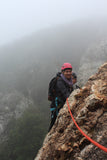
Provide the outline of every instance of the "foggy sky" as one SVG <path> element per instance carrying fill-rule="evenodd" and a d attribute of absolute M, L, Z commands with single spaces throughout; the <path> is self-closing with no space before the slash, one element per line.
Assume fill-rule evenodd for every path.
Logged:
<path fill-rule="evenodd" d="M 105 0 L 0 0 L 0 45 L 2 45 L 10 42 L 20 38 L 26 35 L 28 35 L 41 29 L 55 26 L 59 24 L 70 23 L 76 20 L 92 17 L 94 16 L 99 17 L 106 17 L 107 15 L 107 1 Z"/>

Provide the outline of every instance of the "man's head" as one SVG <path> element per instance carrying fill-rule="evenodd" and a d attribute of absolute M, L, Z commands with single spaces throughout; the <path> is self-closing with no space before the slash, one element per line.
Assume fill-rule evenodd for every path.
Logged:
<path fill-rule="evenodd" d="M 63 74 L 65 77 L 65 78 L 70 79 L 71 79 L 72 71 L 72 67 L 70 63 L 64 63 L 61 68 L 61 70 Z"/>
<path fill-rule="evenodd" d="M 77 81 L 77 76 L 73 71 L 72 76 L 72 81 L 74 85 Z"/>

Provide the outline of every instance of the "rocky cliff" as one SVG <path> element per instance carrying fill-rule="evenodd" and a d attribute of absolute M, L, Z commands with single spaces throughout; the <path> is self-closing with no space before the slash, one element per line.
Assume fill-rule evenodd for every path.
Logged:
<path fill-rule="evenodd" d="M 97 73 L 89 78 L 89 79 L 85 86 L 80 89 L 75 90 L 70 96 L 69 99 L 70 108 L 74 117 L 74 118 L 82 130 L 90 137 L 102 145 L 106 147 L 107 147 L 107 63 L 104 63 L 99 69 Z M 38 153 L 36 158 L 34 159 L 37 160 L 103 160 L 107 159 L 107 153 L 98 148 L 88 141 L 79 131 L 74 124 L 70 116 L 70 114 L 67 107 L 66 103 L 63 108 L 60 111 L 56 121 L 53 127 L 49 133 L 47 135 L 44 141 L 43 146 Z"/>
<path fill-rule="evenodd" d="M 0 94 L 0 143 L 1 143 L 6 140 L 8 136 L 7 133 L 9 123 L 12 118 L 18 119 L 23 113 L 33 102 L 29 99 L 27 99 L 24 95 L 19 92 L 15 90 L 13 90 L 9 93 L 5 93 L 4 95 L 1 91 Z"/>
<path fill-rule="evenodd" d="M 97 71 L 97 68 L 102 65 L 106 60 L 107 62 L 107 38 L 106 38 L 104 39 L 103 39 L 99 41 L 93 43 L 92 45 L 88 46 L 87 50 L 86 51 L 82 57 L 81 57 L 80 61 L 80 65 L 78 71 L 78 77 L 79 83 L 83 86 L 87 81 L 90 75 L 91 76 L 93 73 L 94 75 Z"/>

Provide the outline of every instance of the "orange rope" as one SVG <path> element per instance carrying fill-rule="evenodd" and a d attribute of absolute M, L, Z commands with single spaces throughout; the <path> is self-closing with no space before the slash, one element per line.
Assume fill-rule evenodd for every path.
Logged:
<path fill-rule="evenodd" d="M 84 136 L 92 143 L 105 152 L 107 152 L 107 148 L 94 141 L 94 140 L 89 137 L 81 130 L 73 117 L 72 113 L 71 112 L 70 107 L 68 101 L 68 97 L 66 100 L 68 107 L 68 109 L 70 113 L 72 119 L 74 123 L 78 129 L 83 135 Z"/>

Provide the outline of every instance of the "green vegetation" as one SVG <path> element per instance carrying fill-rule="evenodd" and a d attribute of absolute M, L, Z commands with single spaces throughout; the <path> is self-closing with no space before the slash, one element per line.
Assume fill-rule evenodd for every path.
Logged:
<path fill-rule="evenodd" d="M 3 144 L 1 144 L 0 149 L 0 159 L 5 160 L 33 160 L 36 155 L 38 150 L 41 146 L 45 135 L 46 135 L 48 129 L 47 126 L 48 120 L 47 116 L 44 116 L 43 112 L 37 111 L 37 109 L 33 107 L 29 107 L 24 113 L 22 117 L 16 120 L 14 119 L 12 119 L 8 128 L 8 134 L 9 136 L 7 141 Z"/>

